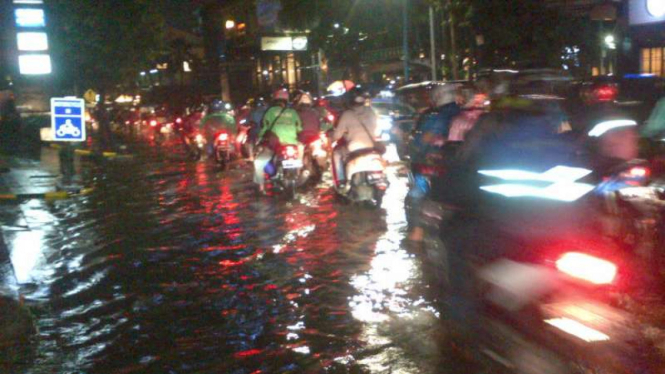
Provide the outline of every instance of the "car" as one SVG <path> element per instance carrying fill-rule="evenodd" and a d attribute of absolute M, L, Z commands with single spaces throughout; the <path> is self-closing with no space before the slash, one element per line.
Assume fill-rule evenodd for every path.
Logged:
<path fill-rule="evenodd" d="M 418 117 L 418 112 L 411 106 L 400 101 L 394 97 L 379 98 L 372 99 L 371 106 L 377 114 L 379 131 L 381 132 L 379 136 L 382 141 L 395 144 L 399 156 L 402 160 L 406 154 L 406 147 L 407 139 L 414 127 Z"/>

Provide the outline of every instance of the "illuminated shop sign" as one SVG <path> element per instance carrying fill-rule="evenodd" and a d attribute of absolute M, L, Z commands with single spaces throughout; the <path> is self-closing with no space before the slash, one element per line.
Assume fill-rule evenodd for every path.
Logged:
<path fill-rule="evenodd" d="M 34 28 L 41 27 L 45 27 L 45 18 L 43 9 L 37 9 L 21 8 L 15 10 L 15 19 L 17 27 Z"/>
<path fill-rule="evenodd" d="M 44 51 L 48 50 L 48 41 L 47 34 L 43 32 L 18 32 L 17 37 L 18 51 Z"/>
<path fill-rule="evenodd" d="M 19 55 L 19 68 L 20 74 L 25 75 L 43 75 L 52 73 L 51 59 L 49 55 L 45 54 L 31 54 L 27 55 Z"/>
<path fill-rule="evenodd" d="M 262 51 L 303 51 L 307 50 L 308 43 L 308 39 L 304 36 L 300 36 L 294 37 L 284 36 L 286 37 L 261 37 L 261 47 Z"/>

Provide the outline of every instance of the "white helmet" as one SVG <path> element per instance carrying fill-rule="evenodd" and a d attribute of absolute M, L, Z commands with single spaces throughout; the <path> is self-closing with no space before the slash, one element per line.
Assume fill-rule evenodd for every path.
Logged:
<path fill-rule="evenodd" d="M 447 83 L 445 84 L 436 86 L 431 90 L 430 95 L 431 102 L 437 107 L 438 107 L 455 102 L 456 96 L 456 91 L 460 85 Z"/>

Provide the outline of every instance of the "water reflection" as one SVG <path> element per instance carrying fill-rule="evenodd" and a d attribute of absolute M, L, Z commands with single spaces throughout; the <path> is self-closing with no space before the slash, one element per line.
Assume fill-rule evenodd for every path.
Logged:
<path fill-rule="evenodd" d="M 251 168 L 240 167 L 222 174 L 208 163 L 166 162 L 151 154 L 134 162 L 95 170 L 95 193 L 88 197 L 64 201 L 54 205 L 34 205 L 31 232 L 17 232 L 11 246 L 23 248 L 28 242 L 31 251 L 22 252 L 22 277 L 43 286 L 22 291 L 43 311 L 38 316 L 41 338 L 38 361 L 31 374 L 76 372 L 161 373 L 213 372 L 230 373 L 324 372 L 347 373 L 419 372 L 414 368 L 433 367 L 423 363 L 424 354 L 413 354 L 399 340 L 431 351 L 425 342 L 433 324 L 431 306 L 421 298 L 419 265 L 400 245 L 406 226 L 403 204 L 406 183 L 393 175 L 382 211 L 341 205 L 326 186 L 303 192 L 296 201 L 256 197 L 251 186 Z"/>

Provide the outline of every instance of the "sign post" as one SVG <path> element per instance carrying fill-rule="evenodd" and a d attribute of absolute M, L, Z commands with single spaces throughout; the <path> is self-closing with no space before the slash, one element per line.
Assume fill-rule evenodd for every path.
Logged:
<path fill-rule="evenodd" d="M 83 99 L 73 98 L 51 98 L 51 125 L 54 142 L 64 142 L 59 154 L 60 164 L 60 168 L 63 178 L 63 184 L 66 185 L 70 184 L 75 173 L 74 160 L 74 150 L 71 144 L 74 142 L 84 142 L 86 139 L 85 116 L 85 103 Z"/>

